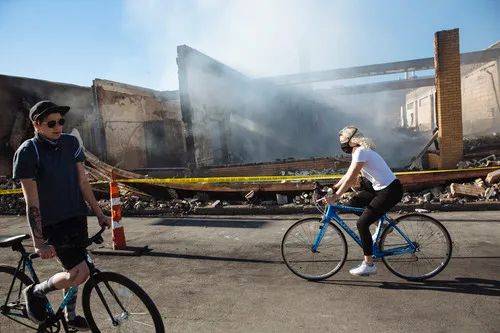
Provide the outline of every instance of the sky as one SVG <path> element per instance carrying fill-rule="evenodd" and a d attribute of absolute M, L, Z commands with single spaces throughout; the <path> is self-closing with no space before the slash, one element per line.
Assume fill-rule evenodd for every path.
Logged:
<path fill-rule="evenodd" d="M 126 0 L 0 0 L 0 74 L 27 77 L 86 86 L 91 86 L 94 78 L 107 79 L 159 90 L 178 90 L 176 46 L 186 44 L 230 66 L 251 77 L 263 77 L 312 70 L 320 70 L 429 57 L 433 56 L 433 38 L 436 31 L 459 27 L 461 52 L 481 50 L 500 40 L 500 0 L 421 0 L 417 1 L 319 0 Z"/>

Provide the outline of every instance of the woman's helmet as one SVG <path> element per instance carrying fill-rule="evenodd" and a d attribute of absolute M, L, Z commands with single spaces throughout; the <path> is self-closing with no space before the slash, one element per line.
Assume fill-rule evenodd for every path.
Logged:
<path fill-rule="evenodd" d="M 362 133 L 359 131 L 357 127 L 351 126 L 346 126 L 340 131 L 339 132 L 339 138 L 340 144 L 342 151 L 343 151 L 348 154 L 352 154 L 353 149 L 354 148 L 350 146 L 351 139 L 355 137 L 363 137 Z"/>

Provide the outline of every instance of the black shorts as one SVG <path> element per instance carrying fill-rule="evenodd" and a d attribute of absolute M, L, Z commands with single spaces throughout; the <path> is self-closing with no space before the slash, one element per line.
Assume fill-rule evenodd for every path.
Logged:
<path fill-rule="evenodd" d="M 87 220 L 87 216 L 77 216 L 62 221 L 54 225 L 44 226 L 42 229 L 44 238 L 47 240 L 47 243 L 54 246 L 56 251 L 57 256 L 63 267 L 68 271 L 86 259 L 87 253 L 85 247 L 78 247 L 79 244 L 83 244 L 88 238 Z"/>

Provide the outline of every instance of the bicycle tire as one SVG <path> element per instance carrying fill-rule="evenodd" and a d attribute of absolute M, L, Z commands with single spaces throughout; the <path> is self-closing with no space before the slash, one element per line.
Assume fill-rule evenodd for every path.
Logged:
<path fill-rule="evenodd" d="M 434 277 L 446 268 L 452 256 L 452 241 L 449 233 L 442 223 L 435 219 L 427 215 L 416 213 L 411 213 L 399 217 L 394 222 L 410 239 L 418 245 L 418 251 L 408 256 L 412 258 L 398 260 L 401 263 L 407 263 L 422 261 L 426 260 L 428 264 L 435 260 L 439 262 L 435 268 L 424 274 L 416 275 L 407 273 L 397 269 L 395 264 L 397 261 L 392 258 L 399 258 L 406 255 L 395 255 L 382 257 L 382 260 L 387 268 L 394 274 L 399 277 L 409 281 L 422 281 Z M 426 253 L 422 249 L 423 246 L 429 244 L 430 241 L 422 242 L 420 235 L 414 229 L 403 231 L 409 228 L 410 219 L 416 219 L 418 227 L 422 228 L 424 222 L 429 226 L 422 229 L 431 229 L 431 225 L 435 226 L 435 231 L 439 230 L 441 238 L 446 242 L 440 251 L 444 254 L 443 258 L 433 257 L 425 257 Z M 402 236 L 396 231 L 389 227 L 384 230 L 380 238 L 380 248 L 382 252 L 387 246 L 388 239 L 389 235 L 396 235 L 392 238 L 399 237 L 399 241 L 403 241 Z M 431 250 L 425 247 L 428 256 Z M 414 272 L 416 266 L 414 264 L 411 272 Z M 430 237 L 434 237 L 433 233 Z"/>
<path fill-rule="evenodd" d="M 326 273 L 313 275 L 311 274 L 307 274 L 301 271 L 293 265 L 289 257 L 287 257 L 286 244 L 285 244 L 292 231 L 301 225 L 309 222 L 313 222 L 318 225 L 318 229 L 322 222 L 322 218 L 306 218 L 298 221 L 288 228 L 282 239 L 281 246 L 281 254 L 286 266 L 296 275 L 304 279 L 312 281 L 318 281 L 326 279 L 337 273 L 343 266 L 347 258 L 348 250 L 347 243 L 344 235 L 338 227 L 330 221 L 329 224 L 329 229 L 333 230 L 340 240 L 340 244 L 342 247 L 342 251 L 341 256 L 337 264 L 334 268 L 327 271 Z M 309 237 L 310 244 L 304 244 L 306 245 L 305 249 L 310 250 L 312 246 L 313 237 Z M 318 262 L 314 258 L 312 262 Z M 310 260 L 308 260 L 309 264 Z"/>
<path fill-rule="evenodd" d="M 143 289 L 133 281 L 126 277 L 117 273 L 109 272 L 99 272 L 90 278 L 85 285 L 82 294 L 82 305 L 84 313 L 92 332 L 109 332 L 116 331 L 116 327 L 121 332 L 120 325 L 113 327 L 111 324 L 111 319 L 109 319 L 108 327 L 104 327 L 101 322 L 97 323 L 91 309 L 91 300 L 92 292 L 96 290 L 96 286 L 99 285 L 99 288 L 107 288 L 106 283 L 109 285 L 111 283 L 124 287 L 137 296 L 148 311 L 154 325 L 154 332 L 159 333 L 164 333 L 165 331 L 164 325 L 160 314 L 155 304 Z M 145 330 L 140 330 L 142 332 L 148 332 Z M 131 332 L 139 331 L 134 329 Z M 108 298 L 105 302 L 109 303 Z M 107 313 L 105 315 L 109 317 Z"/>
<path fill-rule="evenodd" d="M 23 272 L 17 272 L 16 281 L 10 296 L 9 301 L 19 304 L 18 313 L 22 312 L 25 317 L 15 316 L 10 316 L 7 314 L 0 313 L 0 318 L 8 317 L 7 322 L 3 323 L 4 319 L 0 319 L 0 327 L 7 330 L 9 332 L 15 332 L 23 325 L 36 330 L 33 323 L 26 315 L 24 303 L 22 296 L 18 297 L 24 286 L 28 286 L 34 283 L 32 279 Z M 14 267 L 4 265 L 0 265 L 0 305 L 3 306 L 13 278 L 16 272 L 16 268 Z M 12 276 L 12 278 L 4 279 L 1 275 L 6 274 Z M 14 320 L 22 320 L 19 324 Z"/>

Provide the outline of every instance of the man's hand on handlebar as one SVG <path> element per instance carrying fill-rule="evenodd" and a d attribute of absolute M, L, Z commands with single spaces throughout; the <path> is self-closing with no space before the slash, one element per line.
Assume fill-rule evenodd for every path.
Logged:
<path fill-rule="evenodd" d="M 101 214 L 97 216 L 98 222 L 101 227 L 105 227 L 109 229 L 111 226 L 111 218 L 103 214 Z"/>
<path fill-rule="evenodd" d="M 44 244 L 39 247 L 35 247 L 35 253 L 36 253 L 43 259 L 48 259 L 52 258 L 56 256 L 56 252 L 54 247 L 51 245 Z"/>

